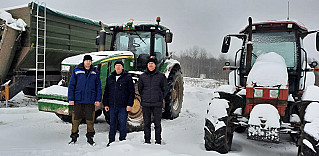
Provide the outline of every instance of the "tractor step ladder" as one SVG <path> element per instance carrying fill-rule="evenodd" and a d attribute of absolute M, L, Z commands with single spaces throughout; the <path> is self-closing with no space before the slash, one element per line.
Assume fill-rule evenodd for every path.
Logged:
<path fill-rule="evenodd" d="M 36 63 L 36 78 L 35 95 L 37 95 L 38 90 L 45 88 L 46 68 L 46 21 L 47 23 L 46 18 L 47 10 L 46 5 L 43 1 L 40 5 L 38 2 L 37 8 L 36 21 L 37 26 L 36 31 Z M 40 14 L 40 7 L 44 8 L 43 9 L 43 14 Z"/>

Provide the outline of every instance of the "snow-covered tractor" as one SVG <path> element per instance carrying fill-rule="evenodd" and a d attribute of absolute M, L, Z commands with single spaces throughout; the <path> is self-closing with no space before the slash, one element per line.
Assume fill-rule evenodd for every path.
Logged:
<path fill-rule="evenodd" d="M 147 64 L 147 60 L 151 57 L 157 59 L 157 68 L 167 77 L 169 92 L 163 103 L 163 118 L 172 119 L 178 117 L 181 110 L 183 97 L 183 81 L 180 63 L 176 60 L 172 59 L 169 53 L 167 44 L 172 42 L 172 34 L 168 28 L 159 24 L 160 19 L 158 16 L 156 24 L 144 23 L 136 23 L 131 20 L 127 23 L 122 25 L 109 25 L 104 28 L 104 24 L 101 23 L 102 29 L 95 43 L 100 47 L 100 52 L 86 53 L 92 56 L 93 60 L 92 63 L 100 72 L 101 82 L 103 93 L 106 83 L 106 79 L 114 70 L 114 62 L 120 60 L 124 63 L 124 70 L 127 70 L 132 76 L 135 84 L 136 94 L 133 107 L 128 116 L 127 126 L 129 131 L 134 131 L 143 130 L 143 119 L 142 108 L 140 104 L 141 100 L 137 90 L 137 84 L 139 76 L 146 70 Z M 87 54 L 82 54 L 64 59 L 61 64 L 61 70 L 63 79 L 60 83 L 60 86 L 51 86 L 40 91 L 37 96 L 41 99 L 38 102 L 39 110 L 43 111 L 54 112 L 64 121 L 70 122 L 72 118 L 71 116 L 72 106 L 69 106 L 67 99 L 67 88 L 72 72 L 76 65 L 82 62 L 83 56 Z M 103 112 L 108 123 L 109 121 L 109 114 L 104 110 L 104 106 L 102 104 L 100 108 L 96 108 L 96 118 Z"/>
<path fill-rule="evenodd" d="M 229 75 L 229 85 L 220 86 L 216 91 L 214 96 L 209 104 L 205 121 L 204 132 L 205 150 L 212 150 L 221 153 L 226 153 L 231 150 L 234 131 L 241 133 L 247 131 L 247 135 L 248 139 L 272 142 L 280 142 L 280 134 L 284 133 L 289 134 L 299 147 L 298 151 L 298 155 L 319 155 L 319 102 L 319 87 L 314 85 L 314 72 L 318 68 L 309 68 L 317 66 L 318 62 L 312 62 L 309 67 L 307 60 L 307 53 L 303 46 L 303 39 L 309 34 L 317 32 L 316 47 L 319 52 L 319 35 L 317 31 L 308 31 L 305 27 L 294 21 L 276 21 L 256 23 L 252 23 L 252 19 L 249 17 L 249 25 L 238 34 L 231 34 L 224 37 L 222 49 L 222 53 L 226 53 L 229 51 L 231 36 L 242 40 L 242 46 L 235 54 L 235 64 L 226 63 L 222 70 L 232 70 Z"/>

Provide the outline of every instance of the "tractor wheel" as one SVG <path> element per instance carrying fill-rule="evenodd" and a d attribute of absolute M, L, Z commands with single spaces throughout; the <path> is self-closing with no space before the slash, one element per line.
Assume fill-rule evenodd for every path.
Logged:
<path fill-rule="evenodd" d="M 317 114 L 319 110 L 319 103 L 315 102 L 311 102 L 307 107 L 305 111 L 304 120 L 303 122 L 304 126 L 300 126 L 303 128 L 302 131 L 301 135 L 298 141 L 300 144 L 300 145 L 298 149 L 298 156 L 318 156 L 319 154 L 319 143 L 318 136 L 319 128 L 318 124 L 319 124 L 318 118 L 319 116 Z"/>
<path fill-rule="evenodd" d="M 140 96 L 137 94 L 135 94 L 135 96 L 134 103 L 132 109 L 128 114 L 127 123 L 127 132 L 142 131 L 144 128 L 144 122 L 143 118 L 142 107 L 140 103 L 141 101 Z M 110 117 L 109 112 L 106 112 L 103 108 L 103 114 L 104 112 L 105 119 L 108 124 L 110 123 Z"/>
<path fill-rule="evenodd" d="M 205 125 L 206 127 L 204 128 L 205 132 L 204 141 L 205 139 L 205 146 L 206 150 L 211 151 L 211 150 L 216 151 L 222 154 L 228 153 L 228 151 L 230 151 L 232 143 L 233 135 L 230 125 L 227 120 L 228 117 L 224 117 L 217 120 L 224 122 L 225 126 L 223 126 L 215 130 L 215 127 L 210 120 L 206 118 Z"/>
<path fill-rule="evenodd" d="M 308 134 L 304 133 L 303 133 L 301 138 L 303 138 L 301 144 L 298 149 L 298 156 L 318 156 L 319 150 L 319 140 L 317 140 L 313 137 Z M 312 147 L 309 147 L 310 146 Z"/>
<path fill-rule="evenodd" d="M 176 68 L 173 68 L 170 73 L 167 82 L 168 80 L 168 94 L 165 99 L 165 108 L 163 114 L 163 118 L 168 119 L 174 119 L 178 117 L 182 107 L 183 95 L 183 79 L 181 74 L 181 70 Z"/>

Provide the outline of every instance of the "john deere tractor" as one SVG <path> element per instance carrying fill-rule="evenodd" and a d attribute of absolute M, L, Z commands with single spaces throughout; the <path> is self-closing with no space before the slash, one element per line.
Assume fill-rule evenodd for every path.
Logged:
<path fill-rule="evenodd" d="M 252 23 L 252 19 L 249 17 L 249 25 L 238 34 L 231 34 L 226 36 L 223 41 L 222 52 L 228 53 L 232 37 L 242 40 L 242 46 L 235 54 L 235 64 L 226 63 L 223 70 L 232 70 L 229 76 L 229 85 L 225 85 L 216 89 L 216 93 L 209 105 L 206 116 L 204 129 L 205 133 L 204 137 L 206 150 L 212 150 L 221 153 L 226 153 L 231 150 L 233 135 L 234 131 L 240 133 L 247 132 L 248 139 L 272 142 L 280 142 L 280 134 L 284 133 L 289 134 L 299 147 L 298 155 L 318 155 L 319 151 L 318 140 L 319 124 L 319 117 L 313 112 L 319 112 L 319 97 L 311 95 L 319 92 L 319 87 L 314 85 L 314 72 L 318 68 L 309 68 L 317 66 L 318 62 L 313 62 L 309 65 L 307 61 L 307 53 L 304 48 L 303 44 L 303 40 L 307 35 L 317 32 L 317 50 L 319 50 L 319 35 L 317 31 L 309 31 L 302 25 L 294 21 L 276 21 L 256 23 Z"/>
<path fill-rule="evenodd" d="M 103 92 L 106 83 L 106 79 L 114 70 L 114 62 L 120 60 L 124 63 L 124 69 L 128 71 L 132 76 L 135 84 L 136 91 L 134 103 L 132 110 L 129 112 L 127 125 L 129 131 L 137 131 L 143 129 L 143 121 L 142 108 L 140 104 L 141 100 L 137 88 L 138 77 L 146 70 L 147 64 L 147 60 L 151 57 L 157 59 L 157 68 L 167 77 L 169 92 L 163 103 L 163 118 L 172 119 L 178 117 L 181 110 L 183 97 L 183 81 L 180 63 L 172 58 L 168 52 L 168 48 L 167 43 L 171 43 L 173 34 L 168 28 L 160 24 L 160 19 L 158 16 L 156 24 L 144 23 L 137 23 L 131 20 L 125 24 L 119 25 L 113 25 L 105 26 L 101 23 L 102 29 L 96 41 L 100 48 L 100 52 L 86 53 L 92 56 L 93 60 L 92 63 L 100 72 L 101 81 Z M 54 112 L 64 121 L 71 121 L 71 116 L 72 106 L 69 106 L 67 102 L 67 88 L 69 79 L 75 66 L 82 62 L 83 56 L 87 54 L 82 54 L 64 59 L 61 64 L 62 80 L 59 86 L 54 86 L 44 89 L 39 92 L 38 97 L 41 98 L 38 102 L 39 110 L 43 111 Z M 103 111 L 107 122 L 109 122 L 109 116 L 102 105 L 96 109 L 96 116 L 100 115 Z"/>

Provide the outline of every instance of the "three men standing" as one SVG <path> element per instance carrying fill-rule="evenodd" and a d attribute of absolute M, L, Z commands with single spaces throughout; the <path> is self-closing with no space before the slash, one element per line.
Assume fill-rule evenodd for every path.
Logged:
<path fill-rule="evenodd" d="M 99 72 L 92 64 L 92 57 L 89 55 L 85 55 L 82 63 L 77 66 L 73 71 L 69 84 L 68 89 L 68 100 L 70 105 L 74 105 L 74 109 L 72 112 L 72 128 L 70 137 L 73 139 L 69 142 L 74 144 L 79 136 L 78 131 L 79 133 L 79 126 L 83 118 L 87 119 L 86 120 L 87 126 L 87 134 L 86 132 L 87 141 L 90 145 L 94 145 L 93 138 L 95 134 L 94 126 L 95 112 L 95 106 L 99 106 L 101 101 L 102 96 L 100 76 Z"/>
<path fill-rule="evenodd" d="M 151 136 L 151 115 L 153 114 L 154 118 L 155 130 L 155 144 L 161 144 L 161 122 L 162 114 L 163 100 L 167 94 L 167 81 L 165 75 L 159 72 L 156 68 L 156 60 L 152 58 L 151 57 L 148 61 L 147 66 L 147 70 L 139 77 L 138 86 L 138 90 L 141 97 L 141 103 L 143 112 L 144 124 L 144 135 L 145 143 L 150 144 Z"/>
<path fill-rule="evenodd" d="M 109 111 L 110 115 L 110 125 L 109 138 L 109 142 L 106 146 L 110 146 L 111 143 L 115 141 L 115 137 L 118 123 L 119 123 L 119 130 L 120 134 L 119 139 L 121 141 L 126 140 L 126 134 L 127 136 L 126 127 L 128 113 L 132 108 L 135 96 L 135 91 L 133 82 L 132 78 L 124 69 L 124 64 L 120 61 L 116 61 L 114 64 L 115 71 L 111 73 L 111 74 L 107 79 L 104 93 L 103 98 L 103 102 L 106 111 Z"/>

